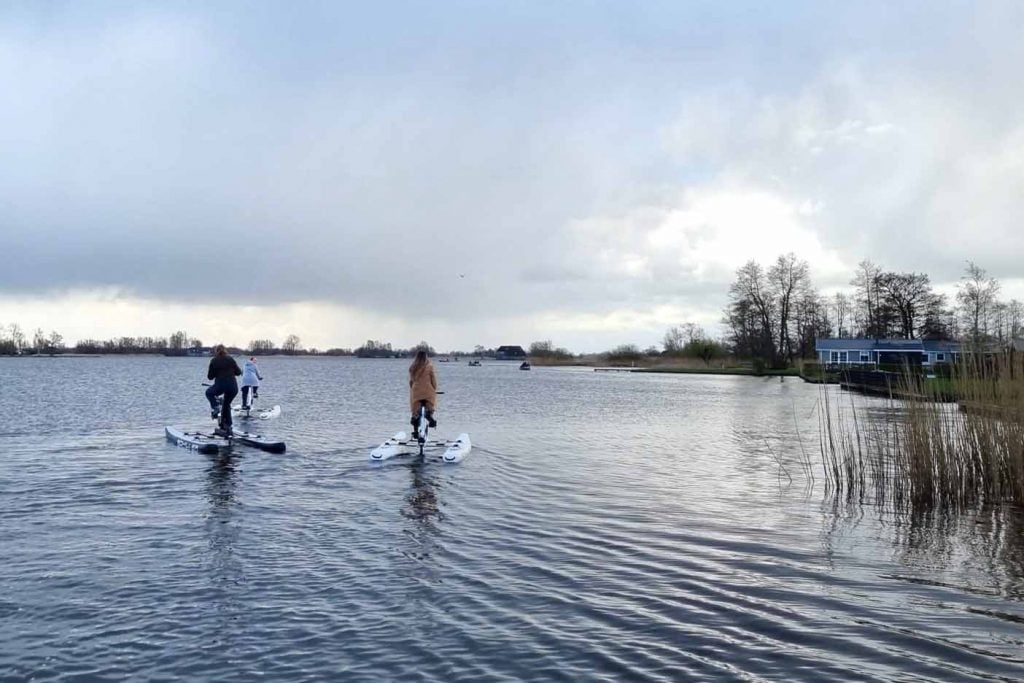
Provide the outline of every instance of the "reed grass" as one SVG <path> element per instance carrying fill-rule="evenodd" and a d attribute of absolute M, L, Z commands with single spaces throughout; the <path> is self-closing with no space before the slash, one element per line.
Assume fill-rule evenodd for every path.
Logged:
<path fill-rule="evenodd" d="M 841 398 L 824 386 L 819 404 L 820 447 L 827 488 L 838 495 L 900 506 L 961 506 L 992 502 L 1024 503 L 1024 359 L 1021 354 L 1010 351 L 997 354 L 973 354 L 953 366 L 949 379 L 930 379 L 908 369 L 900 375 L 897 399 L 859 403 L 853 392 Z M 959 403 L 945 402 L 952 391 Z"/>

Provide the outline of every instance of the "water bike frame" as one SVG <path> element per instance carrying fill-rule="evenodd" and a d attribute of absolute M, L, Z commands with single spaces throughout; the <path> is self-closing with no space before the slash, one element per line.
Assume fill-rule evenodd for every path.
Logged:
<path fill-rule="evenodd" d="M 419 413 L 416 426 L 416 435 L 419 446 L 419 455 L 424 456 L 424 445 L 427 440 L 427 436 L 429 431 L 429 427 L 427 419 L 427 404 L 426 400 L 421 400 Z"/>

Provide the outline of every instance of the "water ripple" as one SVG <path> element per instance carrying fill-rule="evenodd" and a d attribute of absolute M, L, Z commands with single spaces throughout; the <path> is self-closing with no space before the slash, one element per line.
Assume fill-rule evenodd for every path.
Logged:
<path fill-rule="evenodd" d="M 0 548 L 0 677 L 18 680 L 109 680 L 130 679 L 427 681 L 618 680 L 992 681 L 1024 678 L 1024 513 L 999 507 L 953 517 L 901 517 L 866 506 L 831 505 L 804 482 L 784 485 L 779 460 L 800 472 L 798 435 L 814 444 L 816 389 L 797 382 L 732 377 L 604 375 L 581 370 L 439 367 L 446 393 L 439 413 L 442 436 L 468 430 L 474 438 L 474 453 L 458 467 L 408 456 L 371 466 L 367 450 L 405 422 L 403 363 L 267 358 L 265 397 L 284 406 L 283 418 L 259 426 L 288 440 L 289 452 L 279 457 L 242 449 L 229 456 L 199 456 L 164 442 L 164 423 L 206 426 L 198 383 L 204 364 L 190 359 L 99 359 L 34 364 L 0 358 L 0 413 L 11 418 L 0 430 Z M 50 406 L 38 387 L 60 384 L 63 399 Z M 91 403 L 77 399 L 88 386 Z"/>

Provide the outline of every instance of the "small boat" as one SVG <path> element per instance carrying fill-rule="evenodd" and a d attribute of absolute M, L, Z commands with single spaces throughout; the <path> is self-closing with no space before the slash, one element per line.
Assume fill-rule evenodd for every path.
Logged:
<path fill-rule="evenodd" d="M 468 363 L 469 366 L 473 366 L 476 367 L 481 366 L 481 362 L 478 360 L 470 360 Z"/>
<path fill-rule="evenodd" d="M 520 370 L 531 370 L 531 364 L 527 361 L 523 361 L 519 367 Z"/>

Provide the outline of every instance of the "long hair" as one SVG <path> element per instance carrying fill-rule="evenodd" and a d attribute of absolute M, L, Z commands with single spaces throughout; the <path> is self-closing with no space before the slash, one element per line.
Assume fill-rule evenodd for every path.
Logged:
<path fill-rule="evenodd" d="M 226 347 L 222 344 L 218 344 L 215 348 L 215 353 L 219 356 L 223 356 L 227 354 Z"/>
<path fill-rule="evenodd" d="M 412 377 L 419 373 L 429 362 L 426 350 L 420 349 L 417 352 L 413 362 L 409 368 L 410 376 Z"/>

